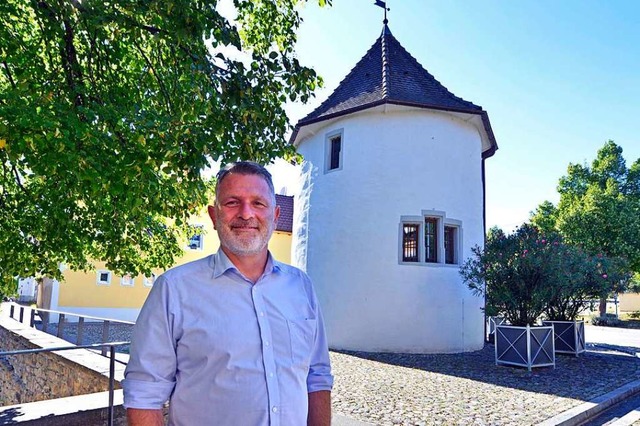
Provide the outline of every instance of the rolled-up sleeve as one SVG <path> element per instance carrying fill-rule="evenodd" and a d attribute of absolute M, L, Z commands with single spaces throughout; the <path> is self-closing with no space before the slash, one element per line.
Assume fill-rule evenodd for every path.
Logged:
<path fill-rule="evenodd" d="M 129 361 L 125 371 L 125 378 L 122 384 L 124 392 L 124 406 L 128 408 L 149 409 L 159 409 L 169 398 L 175 386 L 176 362 L 176 346 L 174 328 L 175 319 L 170 306 L 170 289 L 165 278 L 161 276 L 156 281 L 139 315 L 134 327 Z"/>
<path fill-rule="evenodd" d="M 308 393 L 319 391 L 331 390 L 333 386 L 333 376 L 331 372 L 330 357 L 329 358 L 328 344 L 321 310 L 315 297 L 315 292 L 313 292 L 313 301 L 315 305 L 317 318 L 317 328 L 315 342 L 310 364 L 309 372 L 307 378 L 307 389 Z"/>

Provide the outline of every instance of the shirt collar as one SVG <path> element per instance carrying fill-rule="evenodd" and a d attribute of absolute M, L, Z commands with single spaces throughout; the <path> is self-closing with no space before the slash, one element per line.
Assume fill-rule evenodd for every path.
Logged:
<path fill-rule="evenodd" d="M 217 278 L 229 270 L 233 270 L 239 274 L 241 273 L 220 247 L 216 253 L 212 255 L 210 263 L 213 269 L 213 277 Z M 275 260 L 269 250 L 266 266 L 262 276 L 281 270 L 280 262 Z"/>

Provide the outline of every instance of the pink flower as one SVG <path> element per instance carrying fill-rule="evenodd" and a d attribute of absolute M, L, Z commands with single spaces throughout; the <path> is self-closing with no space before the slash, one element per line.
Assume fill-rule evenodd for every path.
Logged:
<path fill-rule="evenodd" d="M 546 242 L 546 240 L 544 239 L 540 242 L 543 244 L 547 243 Z"/>
<path fill-rule="evenodd" d="M 602 274 L 602 277 L 605 279 L 609 276 L 605 273 L 606 274 Z"/>

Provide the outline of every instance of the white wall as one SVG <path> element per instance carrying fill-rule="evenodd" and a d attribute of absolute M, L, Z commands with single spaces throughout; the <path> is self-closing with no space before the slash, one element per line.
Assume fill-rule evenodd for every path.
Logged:
<path fill-rule="evenodd" d="M 30 277 L 28 278 L 20 278 L 18 282 L 18 300 L 21 302 L 34 302 L 36 299 L 37 283 L 34 277 Z"/>
<path fill-rule="evenodd" d="M 463 259 L 470 255 L 472 246 L 483 244 L 481 153 L 481 139 L 475 127 L 444 113 L 416 110 L 401 112 L 367 112 L 341 119 L 322 129 L 298 147 L 310 170 L 311 186 L 308 211 L 300 212 L 307 230 L 306 265 L 301 263 L 314 281 L 323 308 L 330 344 L 333 348 L 374 351 L 434 352 L 456 352 L 480 349 L 483 343 L 482 299 L 472 296 L 460 278 L 457 265 L 400 265 L 398 261 L 400 217 L 404 215 L 421 215 L 423 210 L 432 209 L 446 212 L 447 217 L 462 221 Z M 342 170 L 324 173 L 325 134 L 343 129 Z M 296 201 L 296 209 L 306 203 Z M 294 245 L 303 243 L 294 238 Z"/>

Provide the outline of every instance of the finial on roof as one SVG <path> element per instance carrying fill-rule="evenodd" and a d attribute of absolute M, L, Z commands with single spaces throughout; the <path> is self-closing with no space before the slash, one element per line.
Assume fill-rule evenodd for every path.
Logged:
<path fill-rule="evenodd" d="M 387 11 L 391 11 L 389 10 L 391 9 L 386 7 L 386 2 L 381 0 L 375 0 L 375 5 L 380 7 L 383 8 L 384 12 L 384 17 L 383 24 L 386 26 L 388 23 L 387 15 Z"/>

